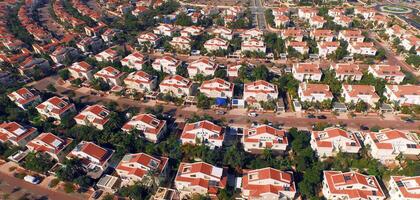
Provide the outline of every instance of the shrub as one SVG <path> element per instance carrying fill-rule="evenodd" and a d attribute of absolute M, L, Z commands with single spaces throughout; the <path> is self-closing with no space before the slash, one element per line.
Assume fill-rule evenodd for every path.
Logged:
<path fill-rule="evenodd" d="M 9 172 L 11 172 L 17 169 L 17 167 L 15 166 L 13 166 L 9 168 Z"/>
<path fill-rule="evenodd" d="M 19 179 L 23 179 L 27 174 L 24 172 L 18 172 L 20 173 L 15 173 L 14 176 Z"/>
<path fill-rule="evenodd" d="M 59 179 L 55 178 L 56 179 L 51 180 L 48 186 L 51 188 L 52 188 L 56 187 L 59 183 L 60 182 Z"/>
<path fill-rule="evenodd" d="M 73 193 L 75 189 L 73 183 L 69 182 L 66 182 L 64 186 L 64 191 L 67 193 Z"/>

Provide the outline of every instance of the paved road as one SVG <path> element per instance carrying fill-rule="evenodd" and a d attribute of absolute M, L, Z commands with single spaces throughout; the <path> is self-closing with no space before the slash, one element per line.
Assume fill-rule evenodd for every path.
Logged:
<path fill-rule="evenodd" d="M 38 185 L 34 185 L 26 182 L 22 180 L 11 176 L 2 172 L 0 172 L 0 180 L 2 183 L 0 186 L 0 191 L 9 192 L 13 190 L 13 188 L 19 187 L 22 190 L 28 191 L 28 193 L 32 194 L 29 196 L 35 196 L 40 199 L 62 200 L 70 200 L 81 199 L 81 198 L 77 196 L 64 193 L 55 191 L 42 187 Z"/>
<path fill-rule="evenodd" d="M 255 20 L 259 29 L 261 30 L 265 30 L 266 26 L 265 13 L 265 9 L 262 4 L 261 0 L 251 0 L 251 8 L 250 8 L 252 13 L 255 17 Z"/>
<path fill-rule="evenodd" d="M 363 117 L 365 116 L 359 116 L 355 118 L 344 119 L 340 119 L 331 114 L 325 114 L 328 118 L 327 120 L 313 119 L 309 119 L 304 116 L 293 115 L 293 113 L 289 113 L 284 115 L 276 115 L 272 113 L 265 113 L 261 114 L 256 117 L 248 117 L 246 112 L 240 112 L 237 110 L 232 110 L 224 115 L 218 115 L 212 110 L 192 110 L 188 107 L 181 107 L 173 105 L 164 105 L 164 111 L 171 111 L 175 113 L 173 116 L 179 119 L 191 117 L 192 115 L 196 114 L 200 115 L 207 114 L 217 119 L 221 119 L 222 117 L 228 120 L 234 120 L 230 124 L 238 126 L 248 126 L 252 121 L 261 122 L 264 120 L 268 120 L 274 123 L 284 124 L 285 127 L 304 127 L 309 128 L 317 122 L 326 122 L 334 124 L 343 123 L 347 124 L 348 127 L 356 129 L 360 128 L 361 125 L 365 125 L 369 127 L 378 126 L 384 128 L 396 128 L 404 130 L 420 130 L 420 122 L 411 123 L 407 123 L 398 119 L 390 120 L 381 119 L 377 116 Z M 76 90 L 76 98 L 83 97 L 80 99 L 84 102 L 95 103 L 100 103 L 114 101 L 118 103 L 121 108 L 125 109 L 129 107 L 137 107 L 143 110 L 147 107 L 154 106 L 154 104 L 147 104 L 137 101 L 125 98 L 110 98 L 108 95 L 103 97 L 99 96 L 90 95 L 85 91 Z M 57 91 L 61 95 L 65 96 L 68 88 L 64 88 L 55 84 L 57 76 L 52 76 L 43 79 L 37 82 L 33 86 L 39 90 L 43 90 L 51 83 L 56 85 Z"/>
<path fill-rule="evenodd" d="M 404 70 L 412 73 L 417 76 L 419 75 L 419 72 L 411 66 L 409 65 L 404 61 L 400 60 L 392 49 L 388 45 L 383 42 L 382 43 L 379 39 L 379 36 L 375 33 L 369 32 L 369 37 L 373 39 L 374 43 L 384 49 L 386 54 L 388 64 L 401 66 Z"/>

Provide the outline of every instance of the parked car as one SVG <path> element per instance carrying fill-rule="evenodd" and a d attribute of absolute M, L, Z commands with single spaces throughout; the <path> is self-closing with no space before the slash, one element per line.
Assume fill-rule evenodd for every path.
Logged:
<path fill-rule="evenodd" d="M 308 117 L 306 118 L 312 119 L 316 118 L 316 116 L 312 114 L 310 114 L 306 116 Z"/>
<path fill-rule="evenodd" d="M 26 175 L 24 178 L 24 181 L 29 182 L 27 183 L 35 184 L 35 185 L 40 183 L 40 179 L 30 175 Z"/>
<path fill-rule="evenodd" d="M 97 199 L 102 195 L 103 191 L 101 190 L 96 190 L 93 194 L 92 192 L 91 199 Z"/>
<path fill-rule="evenodd" d="M 360 129 L 365 131 L 370 129 L 369 128 L 369 127 L 365 125 L 361 125 L 360 128 Z"/>
<path fill-rule="evenodd" d="M 326 119 L 328 118 L 324 115 L 320 115 L 316 117 L 319 119 Z"/>
<path fill-rule="evenodd" d="M 251 112 L 247 114 L 249 115 L 247 116 L 252 117 L 256 117 L 258 114 L 255 112 Z"/>
<path fill-rule="evenodd" d="M 225 113 L 225 112 L 221 110 L 217 110 L 216 113 L 218 115 L 224 115 Z"/>

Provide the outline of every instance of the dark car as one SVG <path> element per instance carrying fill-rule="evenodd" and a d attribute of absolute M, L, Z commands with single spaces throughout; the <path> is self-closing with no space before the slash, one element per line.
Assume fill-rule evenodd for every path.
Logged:
<path fill-rule="evenodd" d="M 102 195 L 103 191 L 101 190 L 96 190 L 91 196 L 92 199 L 97 199 Z"/>
<path fill-rule="evenodd" d="M 360 129 L 365 131 L 370 129 L 368 128 L 370 127 L 364 126 L 366 125 L 362 125 L 361 124 Z"/>
<path fill-rule="evenodd" d="M 326 119 L 328 118 L 324 115 L 321 115 L 316 117 L 319 119 Z"/>
<path fill-rule="evenodd" d="M 406 123 L 414 123 L 414 120 L 410 118 L 408 118 L 404 120 Z"/>
<path fill-rule="evenodd" d="M 316 116 L 312 114 L 308 114 L 310 115 L 307 115 L 307 118 L 313 119 L 317 117 Z"/>

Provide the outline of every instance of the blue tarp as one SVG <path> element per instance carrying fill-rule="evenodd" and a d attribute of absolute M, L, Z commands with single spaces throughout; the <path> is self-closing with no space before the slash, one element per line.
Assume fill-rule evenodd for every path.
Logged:
<path fill-rule="evenodd" d="M 222 106 L 227 105 L 227 99 L 226 98 L 222 98 L 218 97 L 220 98 L 216 98 L 215 104 L 219 106 Z"/>

